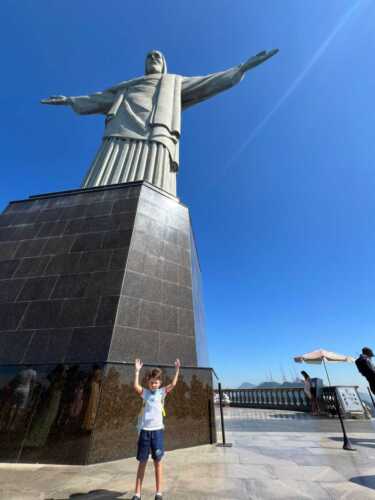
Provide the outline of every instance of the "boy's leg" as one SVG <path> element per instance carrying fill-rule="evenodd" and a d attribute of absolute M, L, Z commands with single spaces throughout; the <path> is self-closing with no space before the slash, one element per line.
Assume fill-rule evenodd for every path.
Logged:
<path fill-rule="evenodd" d="M 146 468 L 147 464 L 147 461 L 143 462 L 139 462 L 136 479 L 135 490 L 135 494 L 140 497 L 141 497 L 141 495 L 142 485 Z"/>
<path fill-rule="evenodd" d="M 141 430 L 138 441 L 137 459 L 139 462 L 137 472 L 135 489 L 135 493 L 139 498 L 141 495 L 141 490 L 148 459 L 150 449 L 151 445 L 151 433 L 147 431 Z"/>
<path fill-rule="evenodd" d="M 161 494 L 162 490 L 162 474 L 163 470 L 161 461 L 164 454 L 164 430 L 152 431 L 151 442 L 151 449 L 152 457 L 154 461 L 155 474 L 156 492 Z"/>
<path fill-rule="evenodd" d="M 156 491 L 156 492 L 161 493 L 162 491 L 163 484 L 162 483 L 163 478 L 162 475 L 163 470 L 162 467 L 162 461 L 160 460 L 154 460 L 155 475 Z"/>

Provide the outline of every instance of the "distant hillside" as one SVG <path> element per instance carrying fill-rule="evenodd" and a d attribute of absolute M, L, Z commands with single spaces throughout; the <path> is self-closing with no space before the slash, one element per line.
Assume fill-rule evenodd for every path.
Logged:
<path fill-rule="evenodd" d="M 261 388 L 285 387 L 294 387 L 303 386 L 303 382 L 299 381 L 294 381 L 292 382 L 286 381 L 281 384 L 281 383 L 274 381 L 266 381 L 257 385 L 247 382 L 242 383 L 238 388 L 240 389 Z"/>
<path fill-rule="evenodd" d="M 254 388 L 257 386 L 253 384 L 248 382 L 246 382 L 242 383 L 239 387 L 239 389 L 245 389 Z"/>

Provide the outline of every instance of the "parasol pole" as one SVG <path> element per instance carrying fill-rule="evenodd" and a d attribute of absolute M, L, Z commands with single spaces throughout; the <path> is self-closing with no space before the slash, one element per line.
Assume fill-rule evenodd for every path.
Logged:
<path fill-rule="evenodd" d="M 322 359 L 324 367 L 328 381 L 329 386 L 331 386 L 331 383 L 328 373 L 325 361 L 325 360 L 324 356 Z"/>

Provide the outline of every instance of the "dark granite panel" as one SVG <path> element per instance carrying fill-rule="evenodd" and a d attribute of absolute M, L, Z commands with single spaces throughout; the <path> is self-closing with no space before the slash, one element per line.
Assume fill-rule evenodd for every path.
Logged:
<path fill-rule="evenodd" d="M 103 216 L 73 220 L 68 223 L 65 233 L 68 234 L 74 234 L 96 232 L 105 231 L 113 229 L 117 229 L 113 219 L 110 215 L 106 215 L 108 216 Z"/>
<path fill-rule="evenodd" d="M 8 226 L 13 225 L 14 218 L 14 214 L 9 213 L 7 214 L 0 214 L 0 228 Z"/>
<path fill-rule="evenodd" d="M 142 301 L 141 305 L 140 320 L 140 329 L 159 331 L 161 330 L 161 323 L 162 311 L 159 303 L 154 302 Z"/>
<path fill-rule="evenodd" d="M 188 366 L 195 366 L 197 362 L 194 337 L 185 336 L 166 333 L 160 335 L 159 355 L 158 359 L 161 364 L 172 364 L 176 358 L 180 358 L 182 364 Z"/>
<path fill-rule="evenodd" d="M 202 282 L 199 261 L 195 245 L 194 236 L 191 231 L 191 245 L 192 267 L 192 293 L 194 313 L 195 333 L 195 337 L 197 357 L 197 362 L 198 366 L 209 366 L 207 342 L 205 331 L 205 323 L 203 299 Z"/>
<path fill-rule="evenodd" d="M 85 216 L 88 217 L 92 217 L 106 215 L 110 214 L 112 211 L 113 206 L 113 202 L 111 201 L 102 201 L 104 202 L 94 203 L 89 205 L 85 207 Z"/>
<path fill-rule="evenodd" d="M 32 278 L 27 280 L 22 290 L 17 299 L 17 301 L 29 301 L 47 299 L 49 298 L 54 287 L 57 279 L 56 277 L 40 277 L 36 278 Z"/>
<path fill-rule="evenodd" d="M 92 327 L 90 328 L 80 328 L 74 329 L 66 359 L 66 363 L 79 362 L 99 362 L 107 359 L 108 352 L 111 340 L 112 332 L 112 327 Z"/>
<path fill-rule="evenodd" d="M 113 213 L 118 213 L 135 212 L 137 207 L 138 202 L 137 198 L 128 199 L 124 198 L 114 202 L 113 209 Z"/>
<path fill-rule="evenodd" d="M 28 201 L 12 201 L 14 202 L 10 202 L 5 211 L 6 213 L 11 212 L 28 211 L 32 209 L 32 204 Z"/>
<path fill-rule="evenodd" d="M 65 329 L 50 329 L 33 331 L 31 339 L 24 356 L 23 362 L 28 363 L 59 363 L 64 361 L 67 355 L 71 340 L 73 329 Z"/>
<path fill-rule="evenodd" d="M 60 276 L 53 291 L 52 298 L 76 298 L 83 297 L 86 293 L 87 288 L 88 290 L 91 276 L 89 272 L 85 274 L 80 274 L 68 275 Z"/>
<path fill-rule="evenodd" d="M 7 280 L 0 280 L 0 302 L 13 302 L 17 297 L 25 282 L 25 279 L 9 279 Z"/>
<path fill-rule="evenodd" d="M 164 241 L 160 239 L 139 231 L 136 231 L 132 237 L 132 248 L 137 251 L 143 253 L 149 253 L 158 257 L 162 256 L 163 251 Z"/>
<path fill-rule="evenodd" d="M 194 336 L 195 332 L 194 325 L 194 314 L 191 309 L 187 309 L 180 307 L 182 308 L 178 308 L 178 330 L 177 330 L 180 335 Z"/>
<path fill-rule="evenodd" d="M 177 231 L 177 244 L 183 248 L 188 249 L 190 246 L 190 237 L 189 233 L 185 232 L 181 231 Z"/>
<path fill-rule="evenodd" d="M 16 253 L 14 258 L 32 257 L 40 255 L 43 247 L 45 246 L 45 240 L 41 239 L 30 240 L 22 241 L 19 245 Z"/>
<path fill-rule="evenodd" d="M 178 330 L 178 308 L 173 306 L 167 305 L 160 305 L 161 311 L 161 325 L 160 330 L 163 332 L 171 332 L 176 333 Z"/>
<path fill-rule="evenodd" d="M 167 261 L 169 260 L 164 260 L 163 263 L 163 274 L 162 276 L 164 280 L 169 281 L 176 284 L 179 282 L 179 266 L 173 262 Z"/>
<path fill-rule="evenodd" d="M 98 250 L 100 251 L 87 252 L 83 252 L 82 255 L 79 267 L 81 272 L 104 271 L 108 269 L 109 263 L 113 253 L 109 250 Z"/>
<path fill-rule="evenodd" d="M 185 267 L 188 268 L 192 267 L 191 266 L 191 256 L 190 251 L 182 249 L 181 250 L 181 259 L 180 264 Z"/>
<path fill-rule="evenodd" d="M 106 233 L 104 237 L 103 248 L 106 249 L 113 249 L 117 248 L 128 247 L 130 243 L 131 235 L 132 234 L 131 230 L 122 230 L 120 231 L 110 231 Z"/>
<path fill-rule="evenodd" d="M 167 282 L 163 282 L 162 299 L 163 304 L 167 304 L 175 306 L 179 306 L 181 305 L 180 298 L 180 288 L 178 285 L 171 283 Z"/>
<path fill-rule="evenodd" d="M 122 294 L 132 297 L 144 298 L 143 293 L 144 288 L 145 276 L 141 274 L 129 271 L 127 271 L 124 282 L 124 286 Z"/>
<path fill-rule="evenodd" d="M 187 287 L 179 286 L 179 304 L 180 306 L 188 309 L 192 309 L 193 308 L 192 297 L 192 289 Z"/>
<path fill-rule="evenodd" d="M 172 227 L 168 227 L 167 225 L 165 233 L 165 238 L 167 242 L 173 245 L 178 245 L 179 243 L 179 233 L 181 232 Z"/>
<path fill-rule="evenodd" d="M 162 258 L 158 257 L 154 256 L 156 255 L 146 254 L 144 260 L 144 266 L 143 270 L 144 274 L 145 274 L 151 277 L 159 278 L 163 278 L 163 272 L 164 262 Z"/>
<path fill-rule="evenodd" d="M 113 271 L 91 273 L 89 282 L 88 286 L 85 291 L 85 296 L 91 296 L 120 295 L 121 287 L 123 279 L 123 273 L 116 270 L 111 270 Z"/>
<path fill-rule="evenodd" d="M 11 278 L 20 264 L 20 260 L 3 260 L 5 261 L 0 261 L 0 279 L 4 279 Z"/>
<path fill-rule="evenodd" d="M 88 463 L 93 463 L 135 456 L 137 439 L 136 421 L 142 405 L 141 398 L 134 393 L 133 386 L 133 367 L 107 364 L 102 386 L 101 399 L 97 415 L 95 428 L 92 438 Z M 212 401 L 212 378 L 210 370 L 200 370 L 183 368 L 176 388 L 166 397 L 165 442 L 167 450 L 212 443 L 216 440 L 216 434 Z M 173 368 L 165 368 L 163 372 L 163 385 L 168 384 L 172 379 L 174 372 Z M 146 366 L 143 373 L 151 367 Z"/>
<path fill-rule="evenodd" d="M 20 377 L 26 378 L 27 372 L 20 373 L 19 367 L 11 365 L 9 366 L 0 366 L 0 392 L 1 396 L 0 415 L 0 440 L 1 444 L 0 451 L 0 458 L 1 462 L 16 462 L 20 453 L 29 421 L 28 414 L 25 415 L 25 411 L 18 402 L 20 401 L 13 388 L 17 383 Z M 2 487 L 2 496 L 8 500 L 13 496 L 9 491 L 5 492 Z M 29 395 L 25 394 L 23 398 L 23 404 L 27 400 Z"/>
<path fill-rule="evenodd" d="M 145 300 L 160 302 L 162 295 L 162 281 L 158 279 L 147 276 L 145 276 L 143 283 L 143 295 L 142 295 Z"/>
<path fill-rule="evenodd" d="M 37 221 L 40 222 L 55 222 L 60 220 L 63 212 L 64 211 L 60 208 L 52 208 L 54 209 L 49 209 L 41 211 L 38 216 Z"/>
<path fill-rule="evenodd" d="M 16 303 L 0 303 L 0 330 L 16 330 L 21 321 L 22 318 L 29 303 Z"/>
<path fill-rule="evenodd" d="M 103 199 L 106 200 L 117 200 L 126 198 L 127 199 L 138 198 L 140 191 L 140 186 L 127 186 L 126 189 L 108 189 L 104 191 L 103 195 Z"/>
<path fill-rule="evenodd" d="M 10 260 L 14 257 L 17 247 L 20 244 L 17 242 L 6 242 L 4 243 L 0 243 L 0 261 L 5 260 Z"/>
<path fill-rule="evenodd" d="M 17 240 L 16 233 L 16 228 L 14 227 L 7 227 L 5 228 L 1 228 L 0 233 L 0 241 L 3 242 L 9 241 L 13 241 Z"/>
<path fill-rule="evenodd" d="M 46 237 L 58 236 L 64 234 L 65 229 L 67 225 L 68 224 L 64 221 L 60 221 L 62 222 L 46 222 L 42 223 L 42 225 L 37 235 L 39 238 Z"/>
<path fill-rule="evenodd" d="M 85 216 L 86 209 L 86 205 L 72 205 L 74 206 L 63 207 L 61 220 L 67 220 L 71 219 L 80 218 Z"/>
<path fill-rule="evenodd" d="M 119 296 L 105 296 L 107 297 L 102 297 L 100 303 L 95 323 L 97 325 L 104 326 L 102 325 L 109 326 L 115 323 L 118 301 L 119 303 Z"/>
<path fill-rule="evenodd" d="M 45 241 L 45 245 L 41 252 L 41 255 L 55 255 L 67 253 L 69 252 L 76 238 L 75 236 L 61 236 L 57 237 L 53 237 L 43 240 Z"/>
<path fill-rule="evenodd" d="M 50 256 L 44 256 L 40 257 L 34 257 L 26 258 L 21 261 L 19 266 L 15 274 L 15 278 L 16 277 L 37 276 L 42 275 L 50 260 Z"/>
<path fill-rule="evenodd" d="M 111 216 L 113 220 L 116 227 L 121 230 L 130 230 L 133 228 L 135 219 L 135 213 L 115 213 Z"/>
<path fill-rule="evenodd" d="M 53 328 L 59 326 L 59 316 L 62 307 L 63 301 L 51 301 L 45 300 L 43 301 L 39 301 L 31 302 L 22 322 L 22 328 L 27 329 L 32 329 Z M 19 303 L 16 305 L 25 305 L 25 303 Z"/>
<path fill-rule="evenodd" d="M 103 241 L 104 235 L 106 233 L 87 233 L 89 234 L 78 235 L 71 249 L 71 252 L 79 252 L 84 251 L 97 250 L 101 249 Z"/>
<path fill-rule="evenodd" d="M 192 281 L 191 272 L 190 268 L 187 268 L 182 266 L 178 266 L 178 284 L 187 287 L 192 287 Z"/>
<path fill-rule="evenodd" d="M 15 232 L 13 234 L 12 239 L 16 240 L 20 240 L 33 239 L 40 231 L 43 224 L 38 223 L 40 224 L 28 224 L 20 226 L 16 226 L 15 228 Z"/>
<path fill-rule="evenodd" d="M 112 255 L 110 262 L 109 268 L 112 270 L 117 270 L 124 269 L 126 264 L 129 250 L 129 247 L 113 250 Z"/>
<path fill-rule="evenodd" d="M 98 298 L 90 298 L 88 299 L 74 299 L 64 300 L 60 317 L 58 323 L 59 327 L 77 327 L 90 326 L 94 324 L 98 306 Z"/>
<path fill-rule="evenodd" d="M 141 300 L 134 298 L 125 296 L 121 296 L 119 302 L 118 307 L 117 324 L 121 326 L 127 326 L 135 328 L 139 327 L 140 316 L 140 312 Z"/>
<path fill-rule="evenodd" d="M 23 359 L 30 341 L 32 332 L 18 331 L 10 331 L 8 332 L 0 332 L 0 343 L 1 347 L 0 352 L 0 363 L 4 363 L 9 364 L 22 362 Z"/>
<path fill-rule="evenodd" d="M 62 254 L 52 257 L 44 273 L 46 275 L 67 274 L 71 274 L 81 272 L 80 262 L 81 258 L 81 253 L 76 253 L 74 254 Z"/>
<path fill-rule="evenodd" d="M 33 367 L 36 378 L 35 389 L 28 401 L 25 410 L 24 426 L 28 429 L 22 444 L 22 452 L 19 457 L 19 462 L 44 463 L 55 463 L 84 464 L 89 449 L 90 435 L 93 427 L 92 422 L 93 405 L 92 403 L 100 389 L 101 368 L 88 365 L 75 365 L 68 368 L 61 364 L 55 365 Z M 92 388 L 94 384 L 98 385 L 98 390 Z M 95 372 L 100 372 L 96 376 Z"/>
<path fill-rule="evenodd" d="M 128 270 L 143 274 L 144 270 L 144 263 L 146 254 L 142 252 L 136 250 L 133 245 L 130 254 L 129 252 L 129 257 L 127 261 L 127 268 Z"/>
<path fill-rule="evenodd" d="M 135 358 L 139 357 L 146 363 L 151 363 L 158 359 L 159 341 L 159 333 L 157 332 L 149 331 L 138 329 L 116 326 L 113 335 L 108 359 L 112 361 L 122 361 L 133 362 Z"/>

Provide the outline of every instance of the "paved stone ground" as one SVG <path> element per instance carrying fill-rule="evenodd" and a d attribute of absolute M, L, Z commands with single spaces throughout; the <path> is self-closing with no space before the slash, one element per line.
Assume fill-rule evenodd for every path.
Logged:
<path fill-rule="evenodd" d="M 357 448 L 356 452 L 343 451 L 338 420 L 319 419 L 292 412 L 226 408 L 225 412 L 227 427 L 227 440 L 233 443 L 233 448 L 219 448 L 215 446 L 205 446 L 169 452 L 165 459 L 165 499 L 176 500 L 225 500 L 247 499 L 256 500 L 281 499 L 289 500 L 352 499 L 358 500 L 375 499 L 375 443 L 374 422 L 347 421 L 348 430 L 353 443 Z M 131 498 L 136 464 L 134 458 L 92 466 L 57 466 L 0 464 L 0 500 L 118 500 Z M 151 463 L 146 475 L 143 500 L 153 499 L 153 478 Z"/>

